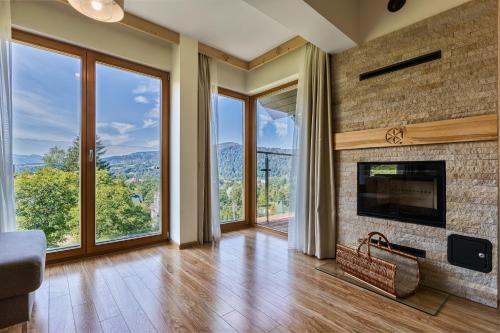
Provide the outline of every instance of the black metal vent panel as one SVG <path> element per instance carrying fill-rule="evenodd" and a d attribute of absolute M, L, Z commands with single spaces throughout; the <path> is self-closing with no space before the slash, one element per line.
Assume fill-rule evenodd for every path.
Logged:
<path fill-rule="evenodd" d="M 481 272 L 488 273 L 492 271 L 492 245 L 490 241 L 486 239 L 477 238 L 454 234 L 448 236 L 448 262 L 453 265 Z"/>
<path fill-rule="evenodd" d="M 390 65 L 377 69 L 363 73 L 359 75 L 359 80 L 361 81 L 400 70 L 418 65 L 436 60 L 441 59 L 442 55 L 441 49 L 430 53 L 406 60 Z"/>

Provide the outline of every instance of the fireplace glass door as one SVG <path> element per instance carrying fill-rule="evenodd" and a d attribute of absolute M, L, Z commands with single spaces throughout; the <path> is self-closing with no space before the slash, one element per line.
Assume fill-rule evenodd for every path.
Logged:
<path fill-rule="evenodd" d="M 445 227 L 445 164 L 441 161 L 431 162 L 400 162 L 358 163 L 358 215 L 377 217 L 440 227 Z"/>

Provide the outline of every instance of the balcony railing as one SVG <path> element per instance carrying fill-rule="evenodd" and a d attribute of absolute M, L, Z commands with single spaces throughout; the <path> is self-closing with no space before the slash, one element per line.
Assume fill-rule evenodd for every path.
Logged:
<path fill-rule="evenodd" d="M 287 153 L 263 151 L 259 150 L 257 153 L 257 224 L 261 225 L 283 232 L 288 232 L 289 209 L 290 197 L 289 193 L 290 189 L 290 179 L 292 158 L 293 154 Z"/>

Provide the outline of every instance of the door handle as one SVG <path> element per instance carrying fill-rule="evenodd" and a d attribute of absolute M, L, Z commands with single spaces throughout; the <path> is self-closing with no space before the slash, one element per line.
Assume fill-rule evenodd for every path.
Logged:
<path fill-rule="evenodd" d="M 94 160 L 94 150 L 95 149 L 91 148 L 89 150 L 88 156 L 89 162 L 93 162 Z"/>

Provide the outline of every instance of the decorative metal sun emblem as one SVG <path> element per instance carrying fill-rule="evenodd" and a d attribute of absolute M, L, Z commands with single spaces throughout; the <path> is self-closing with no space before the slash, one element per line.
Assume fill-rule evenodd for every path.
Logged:
<path fill-rule="evenodd" d="M 404 127 L 394 127 L 396 128 L 392 128 L 386 132 L 386 141 L 391 144 L 401 144 L 403 143 L 404 133 Z"/>

